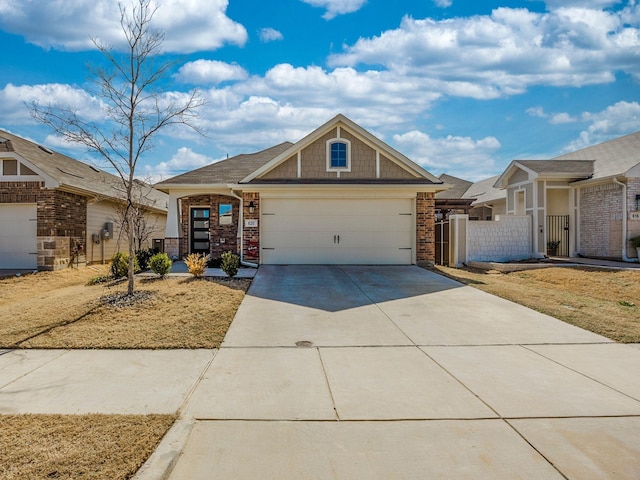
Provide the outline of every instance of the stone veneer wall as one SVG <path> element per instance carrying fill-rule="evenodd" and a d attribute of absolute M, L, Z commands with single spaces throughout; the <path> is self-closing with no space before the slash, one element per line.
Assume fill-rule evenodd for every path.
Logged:
<path fill-rule="evenodd" d="M 181 216 L 179 250 L 178 257 L 182 258 L 188 255 L 190 247 L 189 243 L 190 233 L 190 207 L 210 207 L 210 253 L 212 258 L 219 258 L 225 251 L 231 251 L 238 254 L 238 230 L 239 200 L 233 197 L 221 195 L 197 195 L 199 196 L 183 197 L 181 200 L 182 207 Z M 232 204 L 232 221 L 230 225 L 219 225 L 218 210 L 218 204 Z M 167 251 L 167 239 L 165 239 L 165 251 Z M 224 242 L 220 241 L 224 238 Z"/>
<path fill-rule="evenodd" d="M 531 238 L 531 231 L 532 225 L 530 216 L 513 216 L 498 216 L 495 221 L 469 221 L 467 225 L 467 237 L 468 247 L 467 261 L 486 261 L 501 262 L 531 258 L 532 253 Z"/>
<path fill-rule="evenodd" d="M 418 192 L 416 202 L 416 264 L 423 266 L 432 266 L 435 262 L 435 197 L 434 193 Z"/>

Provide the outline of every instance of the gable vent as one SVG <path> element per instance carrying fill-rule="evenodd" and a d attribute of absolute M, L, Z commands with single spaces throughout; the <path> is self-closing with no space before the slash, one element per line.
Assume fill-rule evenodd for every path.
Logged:
<path fill-rule="evenodd" d="M 50 155 L 52 155 L 54 152 L 46 147 L 42 146 L 43 145 L 38 145 L 38 148 L 45 152 L 46 153 Z"/>

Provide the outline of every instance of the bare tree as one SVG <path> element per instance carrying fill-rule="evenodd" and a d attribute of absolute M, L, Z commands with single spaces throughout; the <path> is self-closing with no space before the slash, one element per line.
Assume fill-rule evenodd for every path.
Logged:
<path fill-rule="evenodd" d="M 161 130 L 174 125 L 183 125 L 203 134 L 194 122 L 197 117 L 197 111 L 205 102 L 196 90 L 192 91 L 181 102 L 167 98 L 159 88 L 159 82 L 169 74 L 175 62 L 157 61 L 164 39 L 164 33 L 151 28 L 151 22 L 156 10 L 150 0 L 133 0 L 130 9 L 120 4 L 120 25 L 126 41 L 126 51 L 120 53 L 95 38 L 91 40 L 107 61 L 108 68 L 88 67 L 91 77 L 97 87 L 96 96 L 102 100 L 105 119 L 101 122 L 85 121 L 78 114 L 77 110 L 70 107 L 63 108 L 41 105 L 34 101 L 31 106 L 32 115 L 68 141 L 86 146 L 91 152 L 99 156 L 115 169 L 120 179 L 126 205 L 123 221 L 123 229 L 129 237 L 128 295 L 134 294 L 134 253 L 136 242 L 134 225 L 139 212 L 134 204 L 135 172 L 139 160 L 153 145 L 153 138 Z"/>

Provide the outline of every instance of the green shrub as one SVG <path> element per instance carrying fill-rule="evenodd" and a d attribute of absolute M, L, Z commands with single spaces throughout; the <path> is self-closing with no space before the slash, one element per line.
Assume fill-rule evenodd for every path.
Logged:
<path fill-rule="evenodd" d="M 122 278 L 128 276 L 128 272 L 129 256 L 127 253 L 117 252 L 112 258 L 112 260 L 110 268 L 110 272 L 114 279 Z M 137 260 L 134 255 L 134 273 L 140 272 L 140 268 Z"/>
<path fill-rule="evenodd" d="M 100 276 L 93 277 L 87 282 L 86 286 L 91 286 L 109 282 L 110 281 L 114 278 L 110 275 L 98 275 Z"/>
<path fill-rule="evenodd" d="M 199 277 L 203 275 L 207 267 L 208 255 L 192 253 L 183 259 L 190 273 L 196 277 Z"/>
<path fill-rule="evenodd" d="M 138 262 L 139 266 L 141 270 L 147 270 L 149 267 L 149 262 L 152 256 L 160 252 L 158 251 L 160 250 L 151 247 L 142 249 L 135 252 L 136 258 Z"/>
<path fill-rule="evenodd" d="M 228 277 L 232 278 L 238 273 L 239 265 L 239 257 L 231 252 L 230 251 L 222 254 L 221 259 L 221 267 L 224 272 L 228 275 Z"/>
<path fill-rule="evenodd" d="M 152 271 L 157 274 L 164 278 L 165 275 L 168 274 L 172 266 L 172 262 L 166 253 L 157 253 L 149 259 L 149 266 Z"/>

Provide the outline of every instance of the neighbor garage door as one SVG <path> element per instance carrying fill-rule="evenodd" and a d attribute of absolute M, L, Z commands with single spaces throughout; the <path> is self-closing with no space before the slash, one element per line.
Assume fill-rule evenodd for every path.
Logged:
<path fill-rule="evenodd" d="M 264 198 L 261 203 L 261 235 L 262 263 L 267 264 L 411 264 L 413 260 L 413 240 L 415 236 L 415 224 L 412 199 L 354 199 Z"/>
<path fill-rule="evenodd" d="M 0 204 L 0 269 L 37 269 L 37 210 L 36 205 L 24 204 Z"/>

